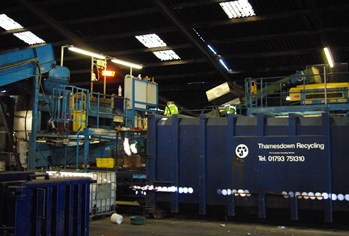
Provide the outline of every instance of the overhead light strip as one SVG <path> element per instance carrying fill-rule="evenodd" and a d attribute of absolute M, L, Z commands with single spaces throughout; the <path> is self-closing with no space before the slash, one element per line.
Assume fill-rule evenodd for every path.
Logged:
<path fill-rule="evenodd" d="M 206 41 L 204 39 L 195 28 L 192 28 L 195 33 L 203 43 L 204 42 Z"/>
<path fill-rule="evenodd" d="M 150 48 L 164 47 L 168 45 L 156 34 L 147 34 L 145 35 L 139 35 L 134 37 L 145 46 L 145 47 Z M 172 50 L 165 50 L 161 51 L 157 51 L 152 53 L 158 58 L 163 61 L 174 60 L 180 60 L 181 58 Z"/>
<path fill-rule="evenodd" d="M 30 45 L 45 43 L 45 41 L 34 34 L 33 33 L 29 31 L 25 31 L 25 32 L 16 33 L 12 34 L 26 43 Z"/>
<path fill-rule="evenodd" d="M 67 48 L 70 49 L 68 50 L 75 52 L 88 56 L 99 59 L 106 59 L 106 56 L 105 56 L 101 54 L 99 54 L 86 50 L 72 46 L 71 46 Z"/>
<path fill-rule="evenodd" d="M 45 41 L 30 31 L 23 31 L 25 32 L 15 33 L 13 35 L 26 43 L 30 45 L 45 43 Z M 11 18 L 9 17 L 5 14 L 0 14 L 0 27 L 6 30 L 10 30 L 23 29 L 23 26 L 18 23 Z"/>
<path fill-rule="evenodd" d="M 144 66 L 140 65 L 129 62 L 114 58 L 115 59 L 110 60 L 114 63 L 126 66 L 137 69 L 142 69 L 143 67 Z"/>
<path fill-rule="evenodd" d="M 195 28 L 192 28 L 196 35 L 206 44 L 208 48 L 212 53 L 215 57 L 220 63 L 228 73 L 232 73 L 232 69 L 229 69 L 227 65 L 225 63 L 221 57 L 213 47 L 209 44 L 207 44 L 205 40 Z"/>
<path fill-rule="evenodd" d="M 173 60 L 177 60 L 182 59 L 172 50 L 166 50 L 162 51 L 157 51 L 152 53 L 158 58 L 163 61 Z"/>
<path fill-rule="evenodd" d="M 218 3 L 227 15 L 229 19 L 234 18 L 238 18 L 255 16 L 256 15 L 252 6 L 249 2 L 248 0 L 239 0 L 235 1 L 226 2 Z"/>
<path fill-rule="evenodd" d="M 210 45 L 207 45 L 211 52 L 215 55 L 217 55 L 217 51 L 216 53 L 215 49 L 212 49 L 214 48 Z"/>
<path fill-rule="evenodd" d="M 219 59 L 219 61 L 224 68 L 228 71 L 229 71 L 229 69 L 223 60 L 224 59 Z"/>
<path fill-rule="evenodd" d="M 0 27 L 1 27 L 6 30 L 10 30 L 21 29 L 24 27 L 18 23 L 11 18 L 9 17 L 5 14 L 0 14 Z"/>
<path fill-rule="evenodd" d="M 158 35 L 154 34 L 148 34 L 144 35 L 141 35 L 135 36 L 138 41 L 142 43 L 145 47 L 149 48 L 162 47 L 167 46 L 167 45 Z"/>
<path fill-rule="evenodd" d="M 324 50 L 328 64 L 329 64 L 330 68 L 333 68 L 334 66 L 334 62 L 331 51 L 330 50 L 328 47 L 326 47 L 322 50 Z"/>

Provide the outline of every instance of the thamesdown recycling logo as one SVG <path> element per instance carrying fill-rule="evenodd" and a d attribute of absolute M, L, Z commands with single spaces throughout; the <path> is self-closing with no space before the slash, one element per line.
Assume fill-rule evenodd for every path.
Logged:
<path fill-rule="evenodd" d="M 244 144 L 240 144 L 236 147 L 235 152 L 237 156 L 237 157 L 241 158 L 245 158 L 248 155 L 249 151 L 248 147 Z"/>

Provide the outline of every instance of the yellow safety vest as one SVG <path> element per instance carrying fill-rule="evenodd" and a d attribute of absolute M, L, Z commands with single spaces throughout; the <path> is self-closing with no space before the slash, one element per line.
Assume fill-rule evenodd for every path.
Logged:
<path fill-rule="evenodd" d="M 171 117 L 173 115 L 178 114 L 178 109 L 176 105 L 174 104 L 169 104 L 171 105 L 167 105 L 165 109 L 164 114 L 165 115 L 169 117 Z"/>

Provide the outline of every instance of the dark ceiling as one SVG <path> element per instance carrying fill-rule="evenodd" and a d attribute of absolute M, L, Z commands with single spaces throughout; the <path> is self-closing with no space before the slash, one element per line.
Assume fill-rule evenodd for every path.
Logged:
<path fill-rule="evenodd" d="M 249 0 L 257 16 L 235 19 L 229 19 L 219 5 L 224 0 L 101 0 L 97 1 L 75 0 L 1 0 L 0 5 L 0 14 L 4 13 L 18 22 L 23 26 L 54 46 L 57 61 L 59 61 L 61 46 L 70 45 L 88 49 L 121 59 L 144 65 L 143 69 L 138 71 L 134 70 L 134 75 L 138 75 L 154 77 L 160 88 L 160 97 L 172 100 L 189 109 L 202 108 L 209 105 L 206 98 L 205 91 L 227 81 L 235 82 L 242 87 L 245 77 L 263 77 L 288 75 L 309 65 L 325 63 L 322 47 L 327 46 L 331 48 L 335 61 L 339 63 L 347 63 L 349 58 L 349 1 L 342 0 Z M 90 59 L 67 51 L 64 58 L 64 64 L 71 70 L 71 82 L 79 86 L 88 86 L 89 78 Z M 182 59 L 174 61 L 161 61 L 151 53 L 159 48 L 147 49 L 134 36 L 155 33 L 167 43 L 167 49 L 173 49 Z M 13 31 L 0 30 L 0 52 L 15 48 L 25 48 L 26 44 L 12 35 Z M 111 65 L 118 70 L 117 77 L 108 80 L 108 93 L 115 92 L 128 72 L 128 68 Z M 232 71 L 225 70 L 218 61 L 221 57 Z M 208 49 L 207 44 L 211 45 L 217 52 L 216 56 Z M 195 31 L 206 41 L 201 40 Z"/>

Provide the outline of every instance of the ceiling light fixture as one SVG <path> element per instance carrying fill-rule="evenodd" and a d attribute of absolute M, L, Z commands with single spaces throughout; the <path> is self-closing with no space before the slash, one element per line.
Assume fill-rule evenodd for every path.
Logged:
<path fill-rule="evenodd" d="M 219 3 L 222 8 L 229 18 L 229 19 L 234 18 L 238 18 L 254 16 L 256 15 L 252 6 L 248 1 L 249 0 L 236 0 L 238 1 L 234 1 Z"/>
<path fill-rule="evenodd" d="M 213 48 L 211 45 L 207 45 L 208 47 L 214 55 L 217 55 L 217 53 Z"/>
<path fill-rule="evenodd" d="M 103 54 L 98 54 L 93 52 L 78 48 L 73 46 L 69 46 L 68 49 L 71 51 L 79 53 L 85 55 L 95 58 L 100 59 L 106 59 L 106 56 L 102 55 Z"/>
<path fill-rule="evenodd" d="M 204 38 L 203 38 L 195 28 L 192 28 L 195 33 L 199 38 L 201 41 L 205 42 Z"/>
<path fill-rule="evenodd" d="M 167 44 L 156 34 L 148 34 L 144 35 L 139 35 L 134 37 L 146 47 L 148 48 L 161 47 L 167 46 Z"/>
<path fill-rule="evenodd" d="M 136 64 L 129 62 L 114 58 L 115 59 L 110 60 L 114 63 L 130 67 L 130 68 L 141 69 L 144 67 L 141 65 Z"/>
<path fill-rule="evenodd" d="M 37 36 L 33 33 L 30 31 L 23 31 L 25 32 L 16 33 L 12 34 L 26 43 L 30 45 L 36 44 L 45 43 L 45 41 Z M 11 18 L 9 17 L 5 14 L 0 14 L 0 27 L 1 27 L 6 30 L 10 30 L 23 29 L 23 26 L 18 23 Z"/>
<path fill-rule="evenodd" d="M 157 51 L 152 53 L 158 58 L 163 61 L 174 60 L 180 60 L 181 58 L 172 50 L 166 50 L 162 51 Z"/>
<path fill-rule="evenodd" d="M 224 68 L 228 71 L 231 71 L 227 66 L 223 60 L 222 58 L 220 59 L 219 60 L 219 61 Z"/>
<path fill-rule="evenodd" d="M 37 36 L 31 32 L 30 31 L 26 31 L 24 32 L 16 33 L 12 34 L 26 43 L 30 45 L 38 44 L 43 43 L 45 43 L 45 41 Z"/>
<path fill-rule="evenodd" d="M 325 53 L 327 61 L 331 69 L 332 68 L 334 67 L 334 62 L 331 51 L 330 50 L 328 47 L 324 47 L 323 49 Z"/>
<path fill-rule="evenodd" d="M 20 29 L 24 27 L 22 26 L 11 18 L 9 17 L 5 14 L 0 14 L 0 27 L 1 27 L 6 30 L 9 30 Z"/>

